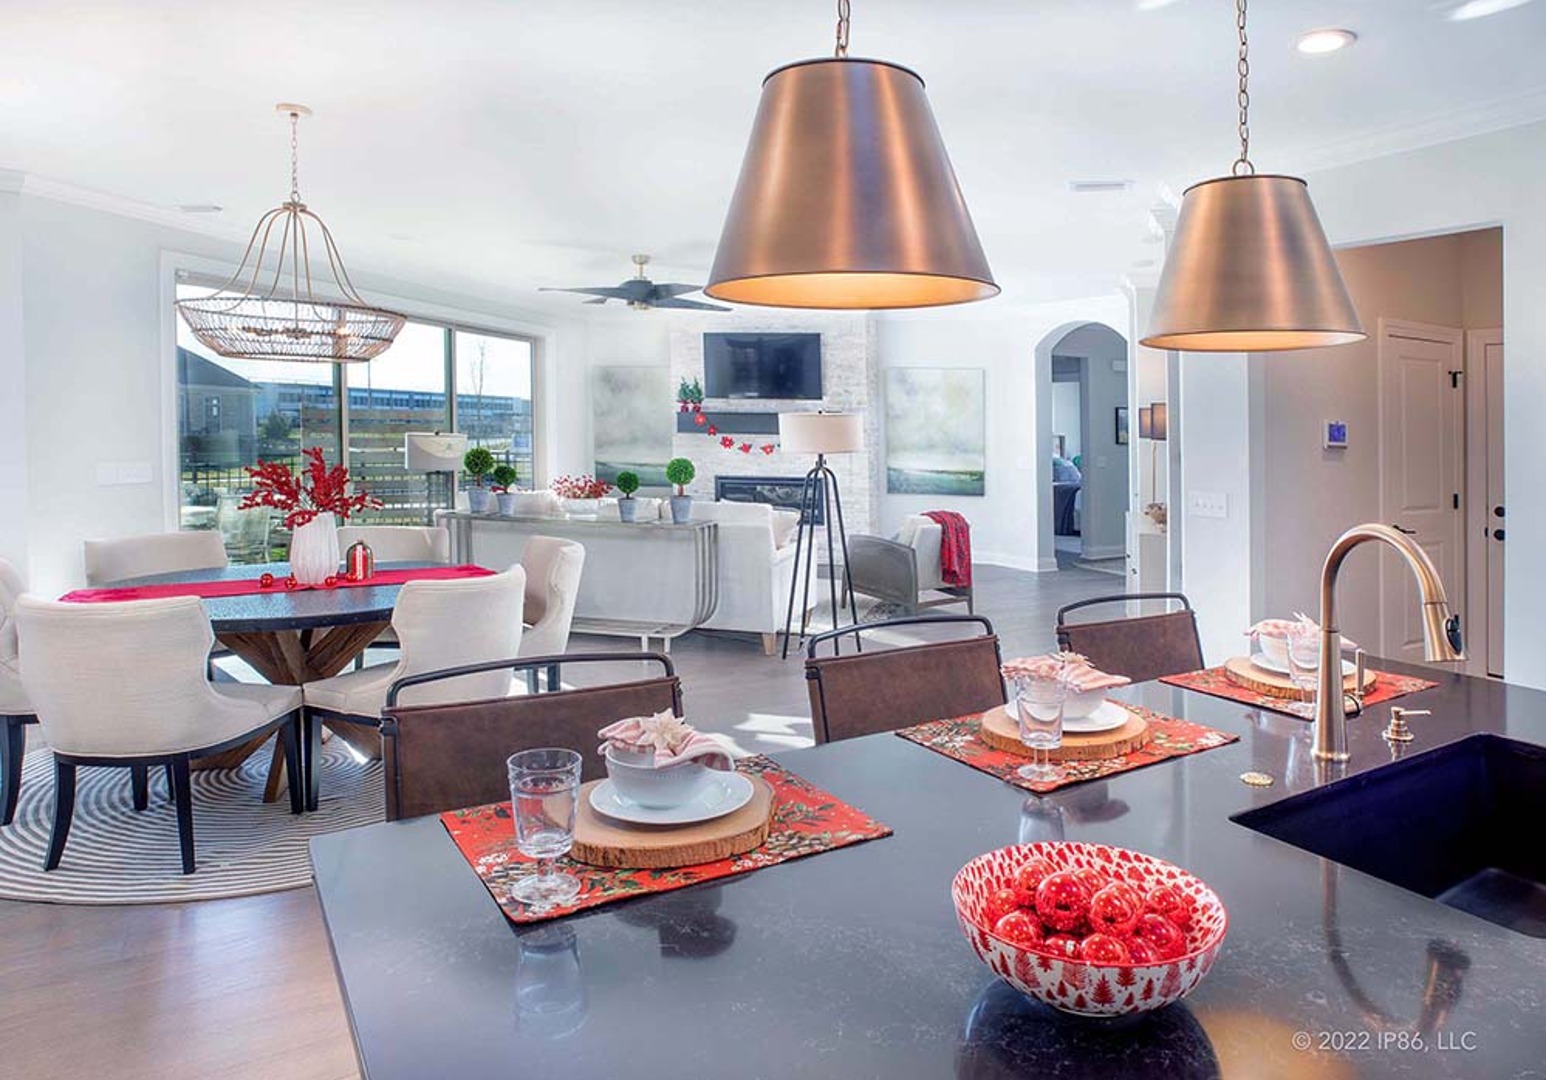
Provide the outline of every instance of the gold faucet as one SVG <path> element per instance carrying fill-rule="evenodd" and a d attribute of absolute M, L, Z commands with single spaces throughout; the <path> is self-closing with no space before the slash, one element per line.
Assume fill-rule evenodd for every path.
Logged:
<path fill-rule="evenodd" d="M 1429 663 L 1465 660 L 1459 618 L 1450 611 L 1443 583 L 1428 554 L 1406 533 L 1392 526 L 1370 523 L 1349 528 L 1332 546 L 1323 565 L 1320 587 L 1320 619 L 1321 633 L 1318 692 L 1316 700 L 1313 757 L 1321 761 L 1347 761 L 1346 711 L 1341 659 L 1341 637 L 1337 622 L 1335 590 L 1340 570 L 1348 554 L 1362 543 L 1373 541 L 1385 543 L 1403 556 L 1417 582 L 1422 601 L 1425 658 Z"/>

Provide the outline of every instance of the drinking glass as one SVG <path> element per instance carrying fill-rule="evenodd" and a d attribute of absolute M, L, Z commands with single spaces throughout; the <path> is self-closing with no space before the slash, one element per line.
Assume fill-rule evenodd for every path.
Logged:
<path fill-rule="evenodd" d="M 521 751 L 511 756 L 507 761 L 518 851 L 537 862 L 537 872 L 520 878 L 509 888 L 512 897 L 539 910 L 565 903 L 576 896 L 581 885 L 574 876 L 556 871 L 554 862 L 572 848 L 582 763 L 580 754 L 569 749 L 545 748 Z"/>
<path fill-rule="evenodd" d="M 1067 688 L 1063 677 L 1045 678 L 1022 676 L 1014 680 L 1015 703 L 1020 739 L 1032 752 L 1032 763 L 1017 769 L 1019 778 L 1039 782 L 1054 782 L 1062 778 L 1062 770 L 1051 762 L 1050 752 L 1060 746 Z M 1038 761 L 1038 752 L 1046 757 L 1044 761 Z"/>
<path fill-rule="evenodd" d="M 1290 679 L 1306 699 L 1313 702 L 1318 689 L 1321 637 L 1319 626 L 1300 624 L 1290 629 L 1286 636 L 1286 647 Z"/>

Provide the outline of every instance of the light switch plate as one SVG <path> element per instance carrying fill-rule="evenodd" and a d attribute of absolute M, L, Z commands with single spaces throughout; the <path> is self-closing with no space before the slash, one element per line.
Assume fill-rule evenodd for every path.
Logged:
<path fill-rule="evenodd" d="M 1228 496 L 1224 493 L 1194 491 L 1189 493 L 1188 500 L 1189 514 L 1194 517 L 1224 519 L 1228 517 Z"/>

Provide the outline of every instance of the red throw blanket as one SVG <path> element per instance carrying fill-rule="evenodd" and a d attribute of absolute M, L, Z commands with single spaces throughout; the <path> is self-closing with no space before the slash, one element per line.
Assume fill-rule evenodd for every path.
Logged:
<path fill-rule="evenodd" d="M 259 578 L 206 581 L 195 581 L 112 588 L 92 588 L 73 591 L 60 597 L 61 601 L 82 603 L 131 601 L 186 596 L 213 598 L 273 592 L 281 593 L 327 586 L 297 586 L 287 591 L 283 578 L 276 578 L 272 584 L 264 585 Z M 352 581 L 340 575 L 336 588 L 399 585 L 414 580 L 439 580 L 490 576 L 495 572 L 475 565 L 461 565 L 382 570 L 362 581 Z"/>
<path fill-rule="evenodd" d="M 969 523 L 960 513 L 945 511 L 928 511 L 924 515 L 942 527 L 941 559 L 941 576 L 946 585 L 956 587 L 969 587 L 972 583 L 972 561 Z"/>

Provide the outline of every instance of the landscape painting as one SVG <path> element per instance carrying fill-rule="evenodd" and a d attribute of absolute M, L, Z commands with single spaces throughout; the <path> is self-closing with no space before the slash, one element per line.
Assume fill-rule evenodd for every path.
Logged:
<path fill-rule="evenodd" d="M 985 372 L 981 369 L 955 368 L 888 368 L 885 382 L 887 493 L 980 496 L 985 495 Z"/>
<path fill-rule="evenodd" d="M 675 414 L 674 394 L 668 366 L 603 366 L 593 370 L 592 416 L 594 475 L 612 484 L 620 471 L 637 472 L 644 488 L 666 488 L 665 465 L 672 455 Z"/>

